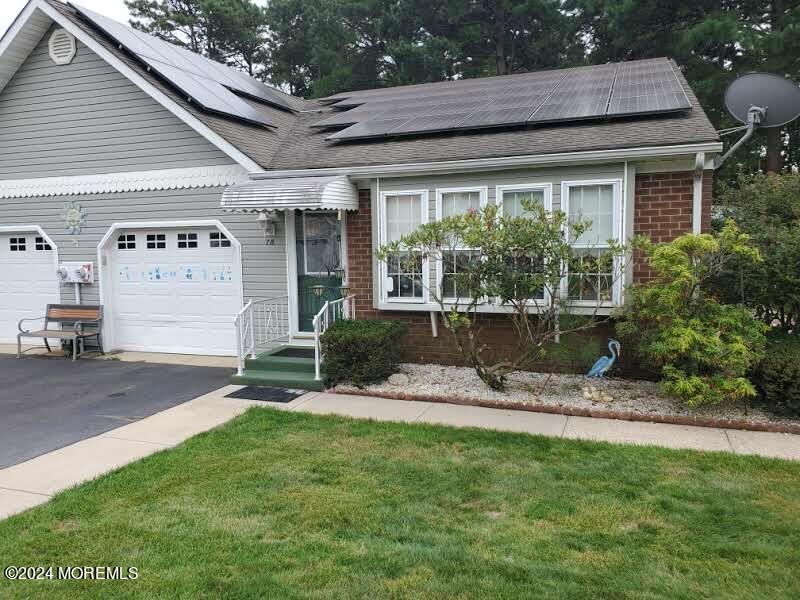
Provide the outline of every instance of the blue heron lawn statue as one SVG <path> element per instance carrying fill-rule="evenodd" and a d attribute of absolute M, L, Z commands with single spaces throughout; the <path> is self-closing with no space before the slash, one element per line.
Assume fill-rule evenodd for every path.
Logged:
<path fill-rule="evenodd" d="M 608 348 L 611 353 L 611 357 L 605 356 L 598 359 L 587 374 L 587 377 L 594 378 L 602 378 L 611 368 L 615 362 L 620 351 L 620 342 L 609 338 Z"/>

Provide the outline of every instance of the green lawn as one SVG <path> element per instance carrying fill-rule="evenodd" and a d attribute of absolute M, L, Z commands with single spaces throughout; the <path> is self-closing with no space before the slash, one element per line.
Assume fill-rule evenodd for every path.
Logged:
<path fill-rule="evenodd" d="M 52 582 L 8 582 L 0 574 L 0 598 L 140 597 L 145 598 L 576 598 L 799 598 L 800 590 L 800 464 L 743 457 L 566 441 L 516 434 L 348 420 L 255 409 L 227 426 L 55 497 L 54 502 L 0 523 L 0 565 L 86 565 L 137 566 L 138 581 Z"/>

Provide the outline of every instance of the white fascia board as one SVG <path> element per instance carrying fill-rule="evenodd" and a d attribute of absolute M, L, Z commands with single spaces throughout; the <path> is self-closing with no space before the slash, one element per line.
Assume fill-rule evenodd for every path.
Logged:
<path fill-rule="evenodd" d="M 157 102 L 240 165 L 249 171 L 261 171 L 262 167 L 232 144 L 226 140 L 140 75 L 136 71 L 120 60 L 94 39 L 43 0 L 30 0 L 15 21 L 8 33 L 0 42 L 0 57 L 11 47 L 22 29 L 34 15 L 35 10 L 39 10 L 71 34 Z"/>
<path fill-rule="evenodd" d="M 37 46 L 53 22 L 44 14 L 36 11 L 36 3 L 31 1 L 21 11 L 8 29 L 0 41 L 0 91 L 2 91 L 33 49 Z"/>
<path fill-rule="evenodd" d="M 293 170 L 262 171 L 251 173 L 250 177 L 255 180 L 260 179 L 330 175 L 347 175 L 354 178 L 386 177 L 404 175 L 422 175 L 479 170 L 495 170 L 554 165 L 566 165 L 578 163 L 617 162 L 628 160 L 650 159 L 660 157 L 695 156 L 697 152 L 718 153 L 723 147 L 721 141 L 693 144 L 577 152 L 515 156 L 507 157 L 390 165 L 362 166 Z"/>

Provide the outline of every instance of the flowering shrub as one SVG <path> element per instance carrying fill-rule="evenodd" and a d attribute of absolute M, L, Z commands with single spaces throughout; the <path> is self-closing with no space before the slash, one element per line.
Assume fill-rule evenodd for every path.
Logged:
<path fill-rule="evenodd" d="M 591 228 L 591 221 L 570 220 L 561 211 L 547 211 L 539 204 L 523 200 L 524 216 L 501 215 L 495 204 L 422 225 L 399 240 L 379 248 L 376 255 L 384 263 L 401 261 L 404 272 L 423 272 L 421 265 L 426 263 L 438 269 L 439 277 L 421 281 L 432 301 L 438 303 L 444 328 L 450 332 L 466 363 L 473 367 L 480 378 L 493 389 L 502 390 L 510 373 L 528 368 L 545 355 L 547 347 L 563 335 L 588 329 L 598 324 L 597 309 L 610 300 L 615 281 L 621 276 L 623 247 L 610 239 L 600 252 L 592 248 L 574 249 L 571 242 Z M 510 320 L 516 335 L 514 352 L 501 357 L 482 335 L 481 313 L 487 307 Z M 572 299 L 581 298 L 580 311 Z"/>

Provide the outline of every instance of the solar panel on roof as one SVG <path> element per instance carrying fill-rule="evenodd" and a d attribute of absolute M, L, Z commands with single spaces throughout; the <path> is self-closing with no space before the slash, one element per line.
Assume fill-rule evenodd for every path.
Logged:
<path fill-rule="evenodd" d="M 396 127 L 398 127 L 408 121 L 408 117 L 398 119 L 387 119 L 361 122 L 341 131 L 331 135 L 327 138 L 332 140 L 380 136 L 384 135 Z"/>
<path fill-rule="evenodd" d="M 670 63 L 662 58 L 644 61 L 567 69 L 520 75 L 402 87 L 342 94 L 332 97 L 334 109 L 340 111 L 315 124 L 321 127 L 348 126 L 328 139 L 341 140 L 428 132 L 602 118 L 691 108 Z"/>
<path fill-rule="evenodd" d="M 617 80 L 609 103 L 607 115 L 622 115 L 656 113 L 690 108 L 691 104 L 671 64 L 666 61 L 644 61 L 640 63 L 621 64 L 618 71 Z"/>
<path fill-rule="evenodd" d="M 390 130 L 388 133 L 394 135 L 404 133 L 414 133 L 438 131 L 447 130 L 457 128 L 462 121 L 467 117 L 469 113 L 457 113 L 455 114 L 425 115 L 410 119 L 401 125 Z"/>
<path fill-rule="evenodd" d="M 535 110 L 535 106 L 522 107 L 492 110 L 477 111 L 469 115 L 462 124 L 463 127 L 473 127 L 478 128 L 483 127 L 498 126 L 517 125 L 525 124 L 531 113 Z"/>
<path fill-rule="evenodd" d="M 73 5 L 78 12 L 131 53 L 203 108 L 261 124 L 272 125 L 269 119 L 231 91 L 232 90 L 289 110 L 293 108 L 285 96 L 242 73 L 142 32 L 135 30 L 87 9 Z"/>
<path fill-rule="evenodd" d="M 613 87 L 616 70 L 616 65 L 605 65 L 601 67 L 574 69 L 564 77 L 552 93 L 536 111 L 529 117 L 529 122 L 540 122 L 582 119 L 605 116 L 609 96 Z"/>

